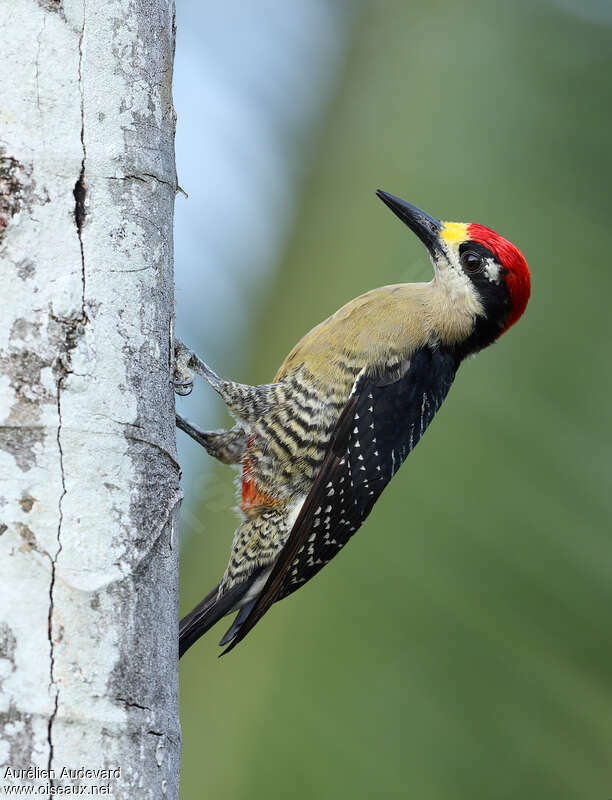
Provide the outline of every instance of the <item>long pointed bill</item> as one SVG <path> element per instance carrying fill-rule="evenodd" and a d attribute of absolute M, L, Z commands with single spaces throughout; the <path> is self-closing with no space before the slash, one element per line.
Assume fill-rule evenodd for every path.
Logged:
<path fill-rule="evenodd" d="M 420 239 L 432 254 L 439 242 L 439 236 L 442 229 L 442 223 L 415 206 L 397 197 L 378 189 L 376 194 Z"/>

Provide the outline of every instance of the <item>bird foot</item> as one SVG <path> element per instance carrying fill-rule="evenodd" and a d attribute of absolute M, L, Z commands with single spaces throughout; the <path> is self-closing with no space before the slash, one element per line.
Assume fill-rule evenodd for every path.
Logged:
<path fill-rule="evenodd" d="M 174 355 L 174 371 L 171 380 L 175 393 L 180 396 L 187 396 L 192 393 L 194 382 L 193 373 L 189 366 L 193 353 L 178 339 L 175 344 Z"/>

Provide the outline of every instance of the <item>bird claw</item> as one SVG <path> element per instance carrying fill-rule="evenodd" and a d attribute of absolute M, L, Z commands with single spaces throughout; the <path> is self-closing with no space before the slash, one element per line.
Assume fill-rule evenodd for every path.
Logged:
<path fill-rule="evenodd" d="M 175 343 L 175 354 L 174 372 L 171 380 L 175 393 L 180 396 L 187 396 L 191 394 L 194 383 L 193 374 L 188 365 L 192 353 L 180 340 Z"/>
<path fill-rule="evenodd" d="M 175 376 L 171 382 L 174 388 L 175 393 L 180 396 L 186 396 L 190 395 L 193 389 L 194 382 L 192 377 L 188 378 L 182 379 L 177 378 L 175 373 Z"/>

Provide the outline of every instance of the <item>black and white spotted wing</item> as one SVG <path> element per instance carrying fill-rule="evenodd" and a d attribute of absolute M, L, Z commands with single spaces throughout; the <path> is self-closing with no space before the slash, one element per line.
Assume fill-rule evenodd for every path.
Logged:
<path fill-rule="evenodd" d="M 443 401 L 453 381 L 457 367 L 456 359 L 450 353 L 427 347 L 415 352 L 409 362 L 403 362 L 383 376 L 369 376 L 362 372 L 332 434 L 328 451 L 318 475 L 303 505 L 290 534 L 252 611 L 226 652 L 238 643 L 263 615 L 272 603 L 290 594 L 310 579 L 338 553 L 365 520 L 383 490 L 421 437 Z"/>

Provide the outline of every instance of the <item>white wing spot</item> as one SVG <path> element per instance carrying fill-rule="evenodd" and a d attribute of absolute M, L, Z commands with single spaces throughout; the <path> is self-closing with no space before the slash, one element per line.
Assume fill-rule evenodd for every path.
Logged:
<path fill-rule="evenodd" d="M 424 414 L 427 402 L 427 396 L 424 392 L 421 409 L 420 424 L 420 433 L 422 437 L 424 430 Z"/>

